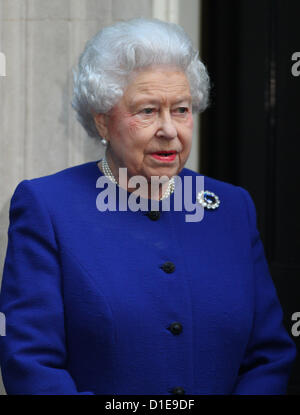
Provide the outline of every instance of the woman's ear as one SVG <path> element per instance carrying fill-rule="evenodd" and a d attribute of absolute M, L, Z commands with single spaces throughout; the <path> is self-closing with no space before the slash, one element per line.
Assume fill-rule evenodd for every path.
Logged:
<path fill-rule="evenodd" d="M 106 114 L 102 114 L 100 113 L 98 114 L 94 113 L 93 116 L 96 128 L 99 133 L 99 135 L 103 138 L 107 139 L 107 134 L 108 130 L 107 123 L 107 119 Z"/>

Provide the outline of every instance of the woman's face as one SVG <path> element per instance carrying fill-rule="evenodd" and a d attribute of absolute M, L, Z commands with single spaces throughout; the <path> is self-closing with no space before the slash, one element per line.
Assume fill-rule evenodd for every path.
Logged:
<path fill-rule="evenodd" d="M 127 87 L 121 99 L 108 114 L 99 114 L 94 117 L 100 135 L 106 138 L 109 143 L 107 150 L 107 159 L 113 174 L 117 179 L 119 167 L 127 167 L 128 178 L 137 175 L 143 175 L 149 182 L 152 176 L 165 176 L 171 177 L 179 173 L 185 165 L 191 149 L 193 125 L 192 102 L 189 83 L 184 73 L 177 69 L 162 67 L 154 67 L 136 73 L 134 77 Z M 167 152 L 168 156 L 161 154 Z"/>

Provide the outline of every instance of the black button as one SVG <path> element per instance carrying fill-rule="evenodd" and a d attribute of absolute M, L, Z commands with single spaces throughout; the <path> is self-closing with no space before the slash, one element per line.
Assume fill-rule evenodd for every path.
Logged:
<path fill-rule="evenodd" d="M 169 261 L 166 262 L 160 267 L 164 272 L 169 273 L 173 273 L 175 269 L 175 267 L 174 263 L 173 263 Z"/>
<path fill-rule="evenodd" d="M 173 322 L 168 328 L 172 333 L 172 334 L 177 335 L 181 333 L 182 331 L 182 327 L 181 323 L 177 322 Z"/>
<path fill-rule="evenodd" d="M 183 395 L 185 394 L 185 390 L 181 387 L 176 387 L 172 389 L 171 392 L 172 393 L 178 395 Z"/>
<path fill-rule="evenodd" d="M 160 216 L 160 212 L 158 211 L 150 211 L 146 214 L 151 220 L 155 221 L 158 220 Z"/>

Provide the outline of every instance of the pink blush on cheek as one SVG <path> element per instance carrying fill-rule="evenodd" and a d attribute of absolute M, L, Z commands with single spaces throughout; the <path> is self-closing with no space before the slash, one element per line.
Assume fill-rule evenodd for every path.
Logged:
<path fill-rule="evenodd" d="M 120 133 L 129 127 L 129 122 L 131 115 L 131 114 L 123 110 L 116 107 L 115 107 L 111 113 L 110 118 L 111 126 L 111 130 L 115 133 Z"/>
<path fill-rule="evenodd" d="M 137 120 L 132 118 L 128 120 L 128 128 L 131 133 L 134 133 L 138 128 L 138 124 L 139 124 Z"/>
<path fill-rule="evenodd" d="M 186 126 L 190 128 L 193 128 L 194 122 L 193 116 L 192 113 L 189 113 L 187 118 L 186 119 Z"/>
<path fill-rule="evenodd" d="M 143 128 L 147 127 L 149 124 L 142 121 L 134 116 L 131 116 L 128 120 L 127 126 L 128 124 L 128 129 L 131 135 L 133 135 Z"/>

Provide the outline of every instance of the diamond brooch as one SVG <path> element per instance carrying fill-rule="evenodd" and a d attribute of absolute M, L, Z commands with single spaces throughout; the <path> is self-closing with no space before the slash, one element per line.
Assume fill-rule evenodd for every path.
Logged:
<path fill-rule="evenodd" d="M 203 192 L 203 190 L 197 194 L 197 200 L 204 208 L 211 209 L 215 209 L 219 207 L 220 203 L 219 197 L 212 192 L 204 190 Z"/>

